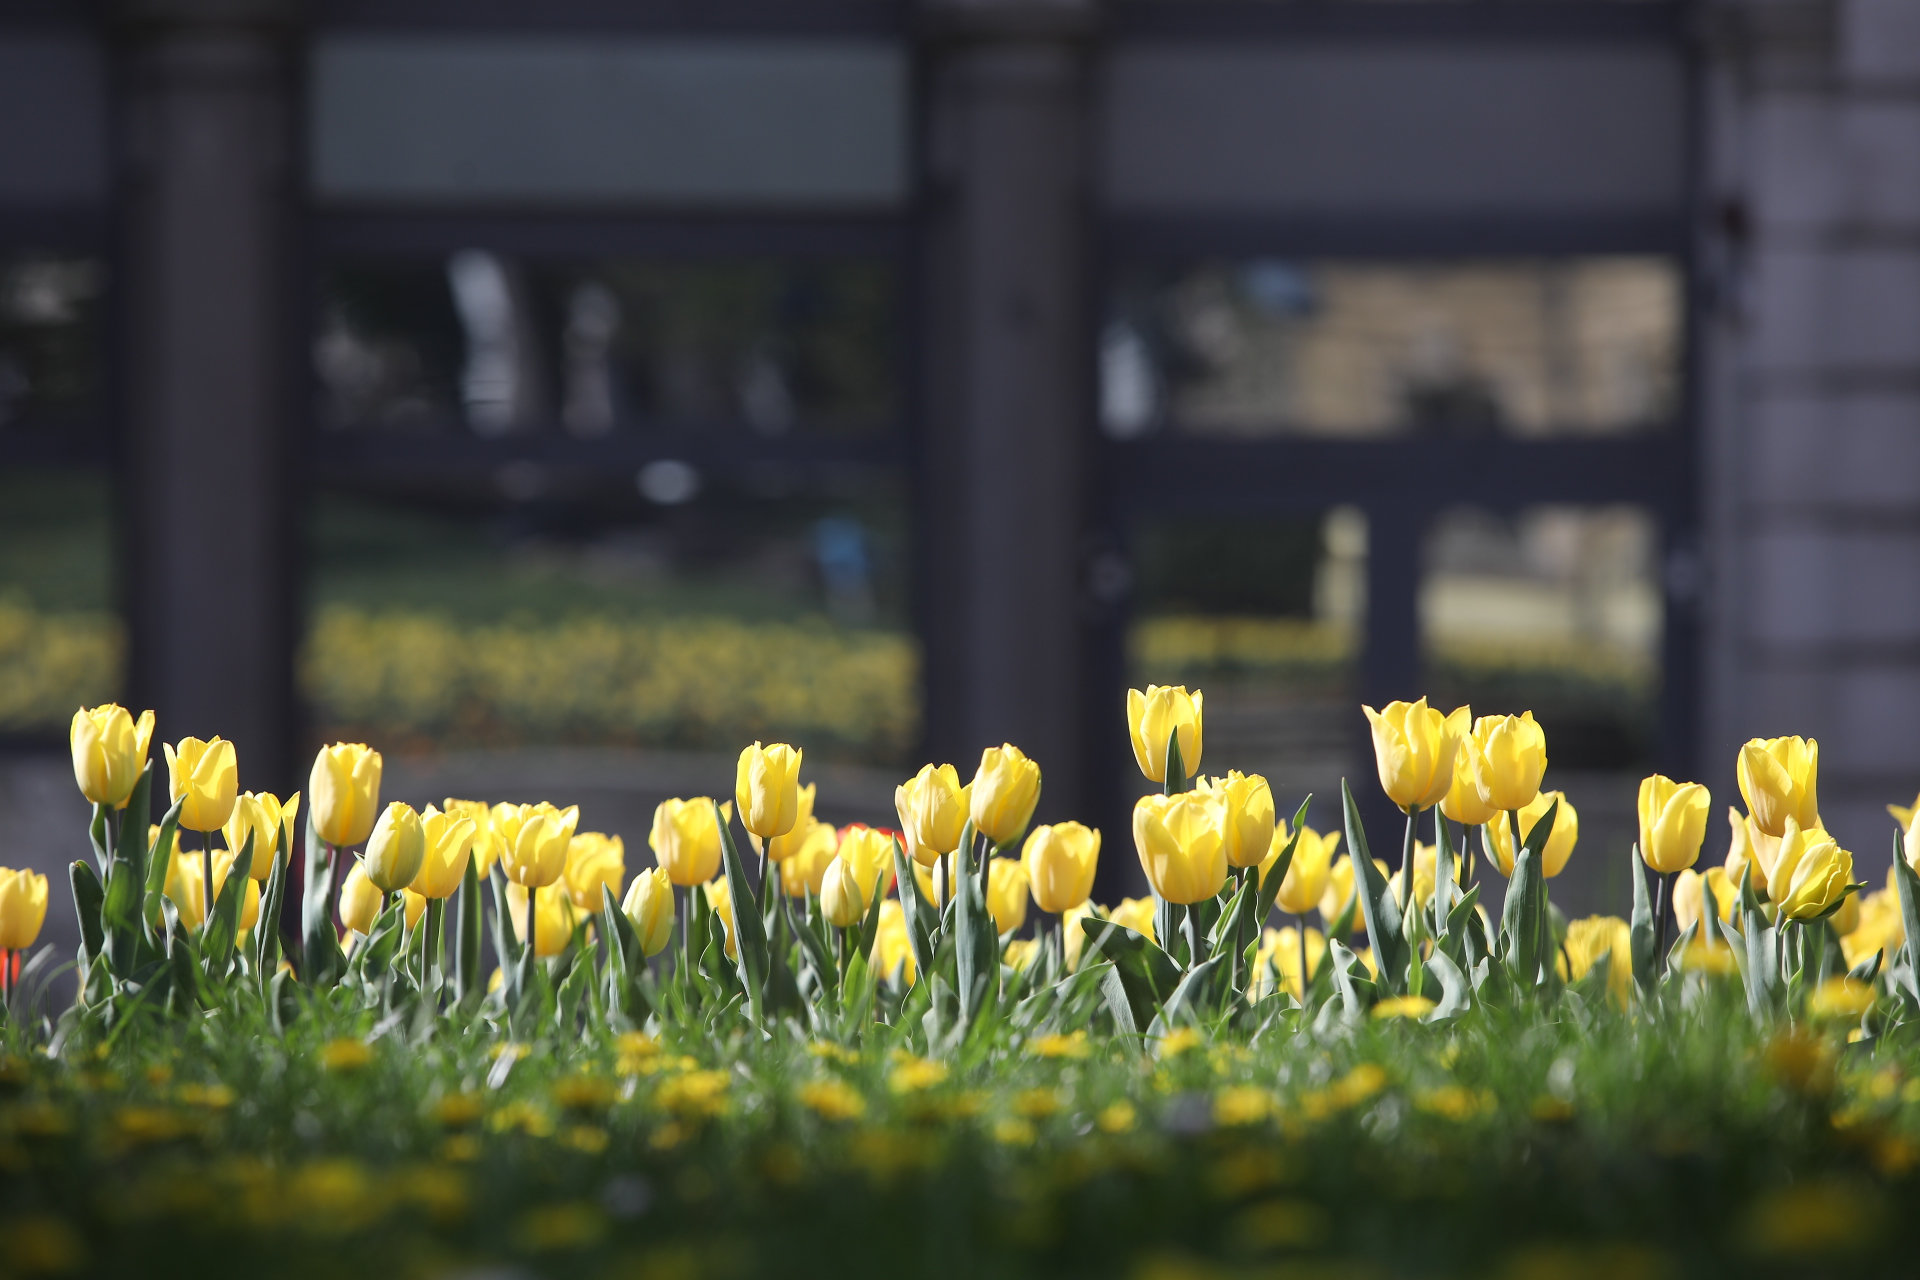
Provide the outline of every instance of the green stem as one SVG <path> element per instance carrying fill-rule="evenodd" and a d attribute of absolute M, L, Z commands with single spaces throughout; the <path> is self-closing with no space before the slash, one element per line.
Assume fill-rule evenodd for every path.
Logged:
<path fill-rule="evenodd" d="M 1297 932 L 1300 969 L 1300 1006 L 1305 1009 L 1309 983 L 1308 962 L 1307 927 L 1303 915 L 1295 914 Z"/>
<path fill-rule="evenodd" d="M 1189 954 L 1189 968 L 1196 966 L 1205 958 L 1202 949 L 1199 922 L 1198 903 L 1186 905 L 1185 927 Z"/>
<path fill-rule="evenodd" d="M 1403 861 L 1401 869 L 1402 890 L 1401 899 L 1403 917 L 1413 914 L 1418 910 L 1412 899 L 1413 866 L 1417 841 L 1417 820 L 1420 810 L 1417 805 L 1407 809 L 1407 819 L 1403 843 Z"/>
<path fill-rule="evenodd" d="M 215 896 L 213 870 L 213 832 L 203 832 L 203 909 L 202 932 L 207 932 L 212 926 Z"/>
<path fill-rule="evenodd" d="M 1666 936 L 1666 911 L 1669 887 L 1673 876 L 1656 873 L 1655 924 L 1655 944 L 1653 957 L 1655 977 L 1656 982 L 1663 968 Z"/>
<path fill-rule="evenodd" d="M 444 949 L 443 924 L 445 907 L 445 900 L 438 898 L 432 898 L 427 901 L 425 920 L 426 974 L 429 978 L 443 969 Z"/>

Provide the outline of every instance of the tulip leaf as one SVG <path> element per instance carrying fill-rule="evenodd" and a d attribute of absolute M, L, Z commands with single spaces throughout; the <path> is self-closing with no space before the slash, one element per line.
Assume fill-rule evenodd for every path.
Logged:
<path fill-rule="evenodd" d="M 1629 854 L 1634 897 L 1629 938 L 1634 980 L 1643 993 L 1651 993 L 1655 982 L 1654 953 L 1656 941 L 1651 902 L 1646 881 L 1646 872 L 1636 844 Z"/>
<path fill-rule="evenodd" d="M 313 814 L 309 811 L 307 823 L 306 860 L 302 910 L 302 977 L 308 985 L 317 988 L 337 984 L 345 966 L 333 918 L 333 900 L 336 883 L 336 853 L 321 840 Z"/>
<path fill-rule="evenodd" d="M 512 927 L 508 911 L 507 883 L 502 865 L 497 860 L 490 872 L 489 882 L 494 905 L 493 926 L 495 956 L 501 972 L 505 1008 L 511 1009 L 519 1003 L 523 945 Z"/>
<path fill-rule="evenodd" d="M 278 971 L 280 949 L 280 927 L 286 881 L 290 864 L 291 833 L 289 824 L 283 821 L 268 879 L 263 889 L 259 914 L 255 925 L 254 964 L 262 986 Z"/>
<path fill-rule="evenodd" d="M 231 863 L 213 906 L 202 947 L 204 961 L 209 965 L 209 975 L 224 975 L 232 958 L 242 906 L 245 900 L 256 834 L 250 829 L 241 850 Z M 211 890 L 210 882 L 205 888 Z"/>
<path fill-rule="evenodd" d="M 1095 955 L 1102 955 L 1113 963 L 1128 1004 L 1132 1026 L 1137 1030 L 1150 1024 L 1166 996 L 1180 981 L 1181 969 L 1168 954 L 1147 937 L 1110 920 L 1088 916 L 1079 921 L 1084 937 L 1082 965 L 1089 963 Z"/>
<path fill-rule="evenodd" d="M 1187 775 L 1179 743 L 1178 726 L 1170 731 L 1164 761 L 1163 794 L 1170 795 L 1184 793 L 1192 789 L 1192 781 Z"/>
<path fill-rule="evenodd" d="M 1875 981 L 1885 956 L 1885 949 L 1876 949 L 1872 955 L 1861 960 L 1848 971 L 1847 978 L 1852 981 L 1871 984 Z"/>
<path fill-rule="evenodd" d="M 1349 1021 L 1356 1022 L 1363 1020 L 1369 1006 L 1364 1000 L 1351 968 L 1358 962 L 1354 953 L 1337 939 L 1330 939 L 1328 955 L 1331 979 L 1340 997 L 1345 1016 Z"/>
<path fill-rule="evenodd" d="M 997 985 L 999 973 L 998 935 L 986 906 L 981 886 L 971 864 L 971 849 L 964 841 L 957 856 L 955 933 L 960 1023 L 969 1027 L 985 1006 L 988 986 Z"/>
<path fill-rule="evenodd" d="M 876 875 L 874 890 L 857 934 L 856 951 L 857 955 L 870 957 L 877 936 L 878 922 L 883 902 L 885 898 L 884 870 Z"/>
<path fill-rule="evenodd" d="M 1892 861 L 1898 900 L 1905 932 L 1904 949 L 1908 970 L 1920 980 L 1920 964 L 1916 964 L 1915 957 L 1920 954 L 1920 878 L 1906 860 L 1900 837 L 1896 834 Z"/>
<path fill-rule="evenodd" d="M 732 927 L 739 963 L 737 971 L 746 994 L 750 1018 L 756 1027 L 764 1025 L 765 990 L 769 971 L 768 946 L 760 908 L 725 817 L 715 802 L 715 820 L 720 832 L 732 914 Z"/>
<path fill-rule="evenodd" d="M 454 962 L 454 988 L 456 1000 L 464 1003 L 484 988 L 481 976 L 481 933 L 483 912 L 479 894 L 480 878 L 477 858 L 470 855 L 467 860 L 461 883 L 454 900 L 454 931 L 456 939 Z"/>
<path fill-rule="evenodd" d="M 162 919 L 160 903 L 164 896 L 164 889 L 179 828 L 179 817 L 185 803 L 184 796 L 172 804 L 163 817 L 147 855 L 145 912 L 149 926 L 158 930 Z"/>
<path fill-rule="evenodd" d="M 937 917 L 930 906 L 922 899 L 912 865 L 904 852 L 899 837 L 893 839 L 893 861 L 898 895 L 902 904 L 910 947 L 919 974 L 930 973 L 934 950 L 933 940 L 938 928 Z"/>
<path fill-rule="evenodd" d="M 97 803 L 93 805 L 93 813 L 88 830 L 90 842 L 93 848 L 99 875 L 103 877 L 108 874 L 112 859 L 112 851 L 108 848 L 109 815 L 111 811 L 106 805 Z"/>
<path fill-rule="evenodd" d="M 1355 870 L 1356 891 L 1383 989 L 1396 994 L 1404 988 L 1408 951 L 1400 908 L 1385 878 L 1373 863 L 1360 815 L 1348 784 L 1343 777 L 1342 790 L 1345 825 L 1351 862 Z"/>
<path fill-rule="evenodd" d="M 1217 973 L 1221 964 L 1227 957 L 1225 953 L 1218 953 L 1188 970 L 1168 997 L 1163 1008 L 1148 1030 L 1149 1037 L 1164 1035 L 1183 1021 L 1194 1021 L 1196 1017 L 1195 1009 L 1202 1003 L 1206 986 Z"/>
<path fill-rule="evenodd" d="M 1300 804 L 1290 825 L 1291 837 L 1271 866 L 1264 872 L 1260 883 L 1258 899 L 1254 909 L 1253 917 L 1257 928 L 1265 923 L 1271 913 L 1279 891 L 1289 870 L 1304 828 L 1304 822 L 1312 797 L 1311 792 Z"/>
<path fill-rule="evenodd" d="M 77 860 L 70 864 L 70 881 L 83 947 L 89 960 L 104 953 L 104 936 L 101 916 L 106 890 L 94 868 L 83 861 Z"/>
<path fill-rule="evenodd" d="M 1426 965 L 1441 983 L 1442 995 L 1424 1020 L 1433 1023 L 1448 1021 L 1466 1012 L 1471 1005 L 1471 987 L 1465 975 L 1444 950 L 1437 948 L 1426 959 Z"/>
<path fill-rule="evenodd" d="M 1748 961 L 1743 972 L 1750 1013 L 1757 1018 L 1771 1010 L 1780 975 L 1775 956 L 1777 930 L 1768 924 L 1752 888 L 1751 879 L 1752 867 L 1750 863 L 1743 871 L 1741 890 Z"/>
<path fill-rule="evenodd" d="M 1139 1031 L 1128 989 L 1115 963 L 1111 961 L 1104 961 L 1092 966 L 1083 965 L 1079 972 L 1083 974 L 1094 972 L 1099 974 L 1098 989 L 1106 1007 L 1114 1019 L 1117 1031 L 1123 1035 L 1137 1035 Z"/>
<path fill-rule="evenodd" d="M 820 931 L 818 919 L 810 917 L 794 924 L 793 930 L 800 943 L 803 956 L 815 974 L 825 996 L 832 996 L 837 986 L 838 970 L 832 959 L 828 943 Z"/>

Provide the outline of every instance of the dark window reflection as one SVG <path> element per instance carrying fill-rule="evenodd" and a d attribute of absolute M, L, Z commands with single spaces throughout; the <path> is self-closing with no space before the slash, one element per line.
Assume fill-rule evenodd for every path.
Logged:
<path fill-rule="evenodd" d="M 104 263 L 94 257 L 26 252 L 0 259 L 0 429 L 68 423 L 97 413 L 100 387 L 100 305 L 105 283 Z"/>

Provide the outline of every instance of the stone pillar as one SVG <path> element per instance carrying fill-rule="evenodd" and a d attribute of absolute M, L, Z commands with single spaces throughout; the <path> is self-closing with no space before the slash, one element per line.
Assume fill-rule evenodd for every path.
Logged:
<path fill-rule="evenodd" d="M 297 169 L 293 0 L 131 0 L 121 5 L 124 350 L 125 574 L 132 638 L 131 693 L 135 706 L 153 706 L 163 739 L 219 734 L 237 743 L 242 788 L 278 790 L 299 784 L 293 762 L 293 500 L 289 462 L 292 431 L 289 325 L 297 322 L 287 262 Z"/>
<path fill-rule="evenodd" d="M 1124 734 L 1121 708 L 1082 706 L 1081 621 L 1084 457 L 1092 369 L 1085 268 L 1089 196 L 1087 39 L 1093 26 L 1093 5 L 1079 0 L 933 0 L 924 7 L 929 75 L 927 328 L 921 514 L 928 538 L 921 561 L 923 615 L 928 639 L 929 739 L 934 756 L 970 775 L 983 748 L 1010 740 L 1040 762 L 1044 776 L 1042 819 L 1077 816 L 1088 794 L 1082 760 L 1086 716 L 1104 716 Z"/>
<path fill-rule="evenodd" d="M 1861 879 L 1879 883 L 1888 864 L 1892 825 L 1883 804 L 1912 802 L 1920 776 L 1920 563 L 1920 7 L 1907 0 L 1730 0 L 1716 7 L 1708 111 L 1712 222 L 1706 343 L 1711 609 L 1706 657 L 1710 699 L 1705 768 L 1717 802 L 1737 801 L 1733 753 L 1747 736 L 1802 733 L 1821 740 L 1820 806 L 1827 825 L 1860 859 Z M 1725 846 L 1724 827 L 1716 825 L 1709 853 Z"/>

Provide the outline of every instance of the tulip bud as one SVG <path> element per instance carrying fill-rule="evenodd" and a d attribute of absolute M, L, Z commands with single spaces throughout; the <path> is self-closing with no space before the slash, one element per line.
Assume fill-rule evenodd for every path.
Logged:
<path fill-rule="evenodd" d="M 648 843 L 655 854 L 658 865 L 666 871 L 673 884 L 684 887 L 705 883 L 717 874 L 722 856 L 720 832 L 715 818 L 713 801 L 703 796 L 689 800 L 671 799 L 663 801 L 656 807 Z"/>
<path fill-rule="evenodd" d="M 912 856 L 923 865 L 931 866 L 937 858 L 958 848 L 969 813 L 972 788 L 960 786 L 954 766 L 927 764 L 910 780 L 896 788 L 896 810 Z"/>
<path fill-rule="evenodd" d="M 742 751 L 738 759 L 735 796 L 742 824 L 748 832 L 763 839 L 786 834 L 792 829 L 798 816 L 798 777 L 803 753 L 785 744 L 774 744 L 764 747 L 757 741 Z"/>
<path fill-rule="evenodd" d="M 1492 821 L 1502 812 L 1483 800 L 1476 782 L 1476 764 L 1480 751 L 1478 741 L 1469 730 L 1461 735 L 1455 758 L 1452 783 L 1439 805 L 1442 813 L 1453 822 L 1469 827 L 1484 825 Z M 1466 709 L 1462 708 L 1454 714 L 1464 715 Z"/>
<path fill-rule="evenodd" d="M 464 816 L 471 820 L 475 829 L 471 853 L 476 865 L 479 878 L 485 882 L 499 853 L 499 844 L 493 832 L 491 809 L 485 802 L 448 798 L 442 802 L 442 810 L 449 815 Z"/>
<path fill-rule="evenodd" d="M 1661 874 L 1673 873 L 1693 866 L 1699 856 L 1711 807 L 1709 790 L 1697 783 L 1678 784 L 1660 774 L 1644 778 L 1640 785 L 1637 802 L 1641 857 L 1648 867 Z"/>
<path fill-rule="evenodd" d="M 1681 871 L 1674 880 L 1672 894 L 1676 926 L 1682 932 L 1703 920 L 1706 891 L 1712 889 L 1718 918 L 1724 922 L 1731 922 L 1738 888 L 1729 884 L 1725 869 L 1711 866 L 1704 874 L 1691 868 Z"/>
<path fill-rule="evenodd" d="M 542 887 L 553 884 L 561 876 L 579 815 L 577 805 L 561 811 L 546 801 L 530 805 L 497 805 L 492 814 L 494 831 L 499 842 L 502 869 L 508 881 L 525 886 Z M 547 924 L 544 910 L 537 921 L 541 929 Z"/>
<path fill-rule="evenodd" d="M 907 928 L 903 905 L 896 898 L 882 901 L 873 947 L 869 959 L 874 972 L 887 978 L 898 972 L 903 983 L 911 985 L 916 978 L 916 962 Z"/>
<path fill-rule="evenodd" d="M 1454 777 L 1455 755 L 1467 727 L 1468 709 L 1460 708 L 1449 717 L 1428 706 L 1424 697 L 1413 703 L 1394 701 L 1381 711 L 1362 706 L 1371 728 L 1377 768 L 1383 790 L 1405 813 L 1434 806 L 1446 795 Z"/>
<path fill-rule="evenodd" d="M 154 723 L 154 712 L 145 710 L 136 722 L 127 710 L 114 703 L 93 708 L 77 710 L 70 725 L 70 745 L 76 781 L 84 796 L 93 803 L 118 808 L 125 806 L 145 767 Z"/>
<path fill-rule="evenodd" d="M 1564 869 L 1578 839 L 1579 821 L 1577 812 L 1561 791 L 1541 792 L 1518 810 L 1523 841 L 1556 802 L 1559 806 L 1552 829 L 1541 852 L 1541 870 L 1547 878 L 1557 877 Z M 1504 876 L 1511 876 L 1518 851 L 1515 845 L 1510 821 L 1502 813 L 1497 820 L 1488 822 L 1482 829 L 1482 843 L 1489 859 Z"/>
<path fill-rule="evenodd" d="M 829 866 L 824 876 L 820 897 L 823 911 L 828 922 L 837 927 L 848 927 L 863 919 L 867 908 L 867 899 L 856 872 L 842 859 L 837 856 Z"/>
<path fill-rule="evenodd" d="M 1609 995 L 1616 1005 L 1624 1007 L 1630 994 L 1632 980 L 1631 931 L 1628 924 L 1616 917 L 1590 917 L 1570 922 L 1564 944 L 1565 960 L 1555 960 L 1568 981 L 1577 981 L 1584 977 L 1603 959 L 1608 959 L 1607 982 Z"/>
<path fill-rule="evenodd" d="M 0 868 L 0 950 L 17 951 L 31 947 L 37 939 L 43 925 L 48 901 L 48 882 L 46 876 L 33 871 Z"/>
<path fill-rule="evenodd" d="M 734 930 L 733 906 L 727 876 L 721 875 L 701 886 L 710 909 L 720 921 L 724 930 L 724 950 L 728 957 L 737 959 L 737 941 Z"/>
<path fill-rule="evenodd" d="M 199 853 L 186 856 L 175 856 L 170 860 L 163 886 L 163 895 L 173 902 L 182 926 L 192 933 L 204 927 L 210 906 L 205 887 L 205 860 Z M 213 850 L 214 887 L 212 901 L 216 903 L 236 856 L 230 850 Z M 253 890 L 256 916 L 258 887 L 254 883 Z M 247 926 L 243 919 L 242 930 Z"/>
<path fill-rule="evenodd" d="M 1520 810 L 1536 798 L 1547 762 L 1544 733 L 1529 711 L 1519 716 L 1483 716 L 1473 723 L 1474 750 L 1470 757 L 1476 789 L 1483 806 L 1502 811 Z"/>
<path fill-rule="evenodd" d="M 876 892 L 884 895 L 893 887 L 893 832 L 854 823 L 840 833 L 837 849 L 837 857 L 849 866 L 859 881 L 864 899 L 870 903 Z"/>
<path fill-rule="evenodd" d="M 1819 827 L 1802 830 L 1794 817 L 1788 815 L 1779 853 L 1769 874 L 1781 917 L 1808 921 L 1822 917 L 1852 889 L 1853 855 L 1839 847 L 1831 835 Z"/>
<path fill-rule="evenodd" d="M 1779 841 L 1764 837 L 1760 839 L 1770 842 L 1766 857 L 1762 857 L 1753 835 L 1751 822 L 1730 805 L 1727 812 L 1731 835 L 1729 851 L 1724 863 L 1726 874 L 1729 882 L 1737 893 L 1744 875 L 1750 870 L 1752 888 L 1757 895 L 1765 896 L 1768 892 L 1767 865 L 1777 853 Z"/>
<path fill-rule="evenodd" d="M 1063 940 L 1063 955 L 1068 971 L 1076 971 L 1085 946 L 1086 932 L 1081 922 L 1089 918 L 1102 918 L 1107 916 L 1107 911 L 1088 900 L 1067 909 L 1061 915 L 1061 925 Z"/>
<path fill-rule="evenodd" d="M 380 912 L 382 903 L 382 892 L 369 880 L 363 861 L 356 859 L 344 879 L 339 897 L 339 911 L 342 924 L 347 928 L 364 936 L 369 935 Z"/>
<path fill-rule="evenodd" d="M 318 751 L 309 777 L 308 800 L 311 807 L 309 820 L 325 844 L 335 847 L 358 845 L 368 838 L 378 815 L 383 763 L 380 753 L 363 744 L 336 743 Z"/>
<path fill-rule="evenodd" d="M 801 850 L 811 832 L 814 820 L 815 784 L 809 784 L 797 789 L 797 814 L 792 828 L 784 834 L 766 839 L 750 835 L 755 847 L 763 853 L 767 861 L 778 864 L 786 862 Z"/>
<path fill-rule="evenodd" d="M 368 840 L 364 860 L 369 880 L 382 892 L 396 892 L 410 885 L 419 873 L 424 859 L 424 831 L 419 814 L 406 804 L 397 801 L 391 803 L 382 814 Z"/>
<path fill-rule="evenodd" d="M 409 888 L 426 899 L 445 899 L 461 886 L 473 848 L 476 830 L 473 820 L 467 814 L 444 812 L 430 805 L 420 817 L 423 840 L 423 856 L 418 873 Z"/>
<path fill-rule="evenodd" d="M 179 817 L 179 827 L 203 833 L 219 830 L 231 815 L 237 799 L 237 763 L 233 744 L 217 736 L 206 742 L 190 737 L 163 747 L 169 768 L 171 797 L 175 802 L 185 798 Z"/>
<path fill-rule="evenodd" d="M 1127 898 L 1111 910 L 1109 917 L 1114 923 L 1134 931 L 1151 940 L 1158 942 L 1155 923 L 1156 906 L 1151 898 Z"/>
<path fill-rule="evenodd" d="M 1203 751 L 1203 694 L 1197 690 L 1190 695 L 1184 686 L 1159 686 L 1150 684 L 1145 692 L 1129 689 L 1127 712 L 1129 732 L 1137 762 L 1142 772 L 1151 781 L 1165 784 L 1169 741 L 1177 732 L 1182 767 L 1189 778 L 1196 776 Z"/>
<path fill-rule="evenodd" d="M 1041 772 L 1039 766 L 1010 743 L 997 748 L 983 750 L 981 762 L 969 789 L 971 814 L 976 830 L 984 834 L 999 848 L 1016 842 L 1027 828 L 1041 791 Z"/>
<path fill-rule="evenodd" d="M 617 894 L 625 877 L 624 844 L 621 837 L 589 832 L 572 836 L 566 857 L 562 880 L 576 909 L 590 913 L 602 907 L 602 887 Z"/>
<path fill-rule="evenodd" d="M 1256 966 L 1256 972 L 1264 983 L 1268 963 L 1278 972 L 1281 989 L 1298 1000 L 1302 998 L 1300 933 L 1294 926 L 1288 926 L 1277 930 L 1269 929 L 1265 931 Z M 1306 932 L 1307 971 L 1306 981 L 1310 983 L 1319 972 L 1327 950 L 1325 937 L 1320 931 L 1309 928 Z"/>
<path fill-rule="evenodd" d="M 1134 808 L 1133 824 L 1136 847 L 1148 881 L 1164 900 L 1187 905 L 1217 895 L 1226 880 L 1227 868 L 1221 824 L 1222 813 L 1219 800 L 1200 792 L 1142 796 Z"/>
<path fill-rule="evenodd" d="M 1097 867 L 1101 838 L 1099 831 L 1072 821 L 1035 827 L 1026 839 L 1021 855 L 1035 903 L 1043 911 L 1060 914 L 1079 906 L 1088 899 Z"/>
<path fill-rule="evenodd" d="M 1324 836 L 1310 828 L 1303 827 L 1289 868 L 1277 891 L 1275 902 L 1282 910 L 1297 916 L 1315 908 L 1327 894 L 1332 875 L 1333 856 L 1342 836 L 1337 831 Z M 1262 884 L 1268 870 L 1274 865 L 1290 838 L 1283 825 L 1274 832 L 1268 857 L 1262 864 Z M 1347 894 L 1351 895 L 1351 867 L 1349 863 Z"/>
<path fill-rule="evenodd" d="M 1221 803 L 1223 846 L 1228 865 L 1237 868 L 1257 866 L 1269 855 L 1276 827 L 1272 796 L 1267 780 L 1259 775 L 1244 775 L 1231 770 L 1227 777 L 1204 780 L 1198 789 L 1216 798 Z"/>
<path fill-rule="evenodd" d="M 284 830 L 296 822 L 301 796 L 296 791 L 284 805 L 273 794 L 245 792 L 238 796 L 232 813 L 223 832 L 228 848 L 237 854 L 244 849 L 249 835 L 254 839 L 253 854 L 248 873 L 250 878 L 263 882 L 270 877 Z"/>
<path fill-rule="evenodd" d="M 827 868 L 836 856 L 839 840 L 838 830 L 831 824 L 814 818 L 799 850 L 778 866 L 782 890 L 790 897 L 801 897 L 810 892 L 816 895 L 820 892 Z"/>
<path fill-rule="evenodd" d="M 543 960 L 561 954 L 571 941 L 575 925 L 575 912 L 564 886 L 553 882 L 532 889 L 511 880 L 507 887 L 508 912 L 517 937 L 523 944 L 527 936 L 528 894 L 534 894 L 536 917 L 535 958 Z"/>
<path fill-rule="evenodd" d="M 1025 923 L 1029 882 L 1025 867 L 1017 859 L 1001 857 L 989 860 L 986 905 L 995 924 L 996 932 L 1003 935 L 1018 929 Z"/>
<path fill-rule="evenodd" d="M 1791 736 L 1765 740 L 1755 738 L 1742 745 L 1737 762 L 1737 779 L 1755 829 L 1775 838 L 1784 835 L 1786 821 L 1791 817 L 1803 832 L 1820 826 L 1817 798 L 1818 741 Z"/>
<path fill-rule="evenodd" d="M 663 870 L 657 868 L 640 871 L 629 886 L 621 909 L 638 936 L 643 954 L 649 957 L 657 954 L 667 946 L 674 929 L 675 901 L 672 883 Z"/>

